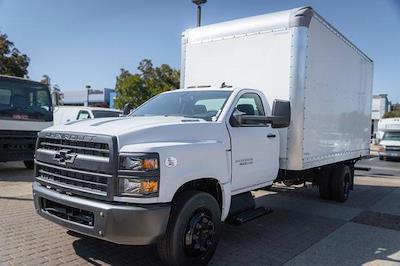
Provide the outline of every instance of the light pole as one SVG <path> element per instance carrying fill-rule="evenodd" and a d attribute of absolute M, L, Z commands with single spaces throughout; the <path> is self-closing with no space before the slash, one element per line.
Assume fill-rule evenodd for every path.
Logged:
<path fill-rule="evenodd" d="M 197 27 L 200 27 L 201 25 L 201 5 L 207 3 L 207 0 L 192 0 L 193 3 L 197 5 Z"/>
<path fill-rule="evenodd" d="M 86 85 L 85 87 L 87 91 L 87 98 L 86 101 L 87 99 L 86 103 L 87 102 L 86 106 L 89 106 L 89 93 L 91 86 L 90 85 Z"/>

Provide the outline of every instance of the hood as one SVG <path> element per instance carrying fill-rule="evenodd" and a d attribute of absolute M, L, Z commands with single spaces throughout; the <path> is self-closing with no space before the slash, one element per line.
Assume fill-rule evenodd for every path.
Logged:
<path fill-rule="evenodd" d="M 213 122 L 204 121 L 206 120 L 171 116 L 166 117 L 162 116 L 154 116 L 152 117 L 131 117 L 91 119 L 71 122 L 63 125 L 52 126 L 43 131 L 69 132 L 73 133 L 94 134 L 108 135 L 117 137 L 119 148 L 121 148 L 125 145 L 144 143 L 167 142 L 190 142 L 211 141 L 224 143 L 228 150 L 229 147 L 229 137 L 225 123 Z"/>
<path fill-rule="evenodd" d="M 382 140 L 379 144 L 379 145 L 386 146 L 396 146 L 400 147 L 400 141 L 388 140 Z"/>
<path fill-rule="evenodd" d="M 116 136 L 120 135 L 128 131 L 136 130 L 147 127 L 151 127 L 155 125 L 170 124 L 184 123 L 186 121 L 194 121 L 199 122 L 202 120 L 194 119 L 189 119 L 182 117 L 177 117 L 173 116 L 169 117 L 159 116 L 154 116 L 152 117 L 117 117 L 105 118 L 91 119 L 75 121 L 60 125 L 53 126 L 46 129 L 45 131 L 62 131 L 80 133 L 85 133 L 100 134 Z"/>

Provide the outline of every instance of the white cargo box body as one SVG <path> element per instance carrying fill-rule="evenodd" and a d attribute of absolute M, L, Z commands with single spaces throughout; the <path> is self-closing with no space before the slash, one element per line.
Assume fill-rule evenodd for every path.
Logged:
<path fill-rule="evenodd" d="M 181 88 L 209 86 L 216 89 L 223 83 L 235 87 L 257 89 L 263 91 L 271 107 L 274 99 L 290 100 L 292 109 L 291 126 L 287 129 L 281 129 L 280 160 L 280 169 L 301 170 L 364 156 L 369 153 L 373 61 L 310 8 L 306 7 L 231 21 L 188 30 L 183 33 L 182 44 L 182 53 Z"/>

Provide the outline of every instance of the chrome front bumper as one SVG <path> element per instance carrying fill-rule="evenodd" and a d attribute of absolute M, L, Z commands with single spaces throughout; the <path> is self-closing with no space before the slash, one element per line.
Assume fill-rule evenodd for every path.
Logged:
<path fill-rule="evenodd" d="M 114 204 L 63 194 L 47 188 L 41 185 L 37 182 L 33 182 L 33 187 L 34 205 L 38 214 L 51 221 L 79 233 L 109 241 L 114 243 L 132 245 L 144 245 L 156 242 L 165 232 L 167 227 L 170 211 L 170 205 L 166 204 L 139 205 L 135 206 L 129 205 Z M 63 211 L 65 206 L 66 213 L 74 209 L 73 213 L 89 213 L 92 221 L 87 224 L 83 224 L 64 217 L 67 216 Z M 62 207 L 52 212 L 44 206 L 46 202 L 51 202 L 55 206 Z M 57 212 L 61 213 L 64 215 L 57 215 Z M 58 208 L 51 208 L 53 210 Z"/>

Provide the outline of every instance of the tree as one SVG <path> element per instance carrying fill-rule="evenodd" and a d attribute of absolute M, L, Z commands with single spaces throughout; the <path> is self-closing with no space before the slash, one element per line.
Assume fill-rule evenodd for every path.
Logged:
<path fill-rule="evenodd" d="M 178 88 L 179 84 L 180 74 L 178 70 L 171 68 L 168 64 L 163 64 L 158 67 L 154 67 L 150 59 L 144 59 L 139 63 L 138 72 L 134 74 L 125 69 L 121 69 L 121 74 L 117 76 L 115 89 L 117 94 L 116 99 L 116 108 L 122 108 L 127 103 L 131 103 L 135 108 L 150 98 L 162 92 Z"/>
<path fill-rule="evenodd" d="M 0 74 L 10 75 L 11 76 L 23 77 L 29 73 L 27 69 L 30 61 L 29 57 L 26 55 L 21 53 L 14 45 L 14 43 L 9 40 L 7 34 L 0 34 Z"/>
<path fill-rule="evenodd" d="M 384 118 L 400 118 L 400 110 L 393 110 L 395 111 L 386 112 L 383 117 Z"/>

